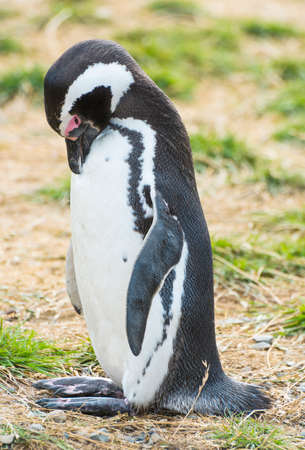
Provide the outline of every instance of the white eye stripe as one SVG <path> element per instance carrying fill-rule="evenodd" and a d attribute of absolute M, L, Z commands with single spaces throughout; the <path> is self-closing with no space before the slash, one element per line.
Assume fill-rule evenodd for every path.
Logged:
<path fill-rule="evenodd" d="M 103 63 L 97 63 L 90 66 L 72 83 L 67 92 L 61 112 L 60 118 L 61 122 L 60 129 L 61 133 L 64 134 L 65 129 L 71 117 L 69 113 L 75 101 L 83 95 L 89 93 L 98 87 L 102 86 L 111 88 L 112 95 L 111 104 L 111 112 L 114 112 L 121 98 L 127 91 L 134 80 L 133 76 L 126 66 L 115 62 L 107 64 Z"/>

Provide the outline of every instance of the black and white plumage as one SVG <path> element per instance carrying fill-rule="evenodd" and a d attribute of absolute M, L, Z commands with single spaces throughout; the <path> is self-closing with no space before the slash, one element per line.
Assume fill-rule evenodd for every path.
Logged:
<path fill-rule="evenodd" d="M 208 379 L 194 407 L 195 411 L 205 414 L 217 414 L 266 409 L 270 402 L 257 387 L 233 381 L 223 373 L 216 346 L 214 315 L 212 257 L 209 236 L 197 191 L 188 136 L 178 113 L 168 98 L 150 79 L 122 47 L 112 41 L 94 40 L 79 43 L 65 52 L 49 70 L 45 79 L 45 104 L 47 119 L 52 128 L 66 138 L 68 161 L 72 171 L 71 190 L 71 213 L 72 245 L 67 262 L 67 287 L 76 310 L 83 312 L 96 355 L 105 371 L 124 394 L 124 399 L 109 394 L 109 381 L 105 379 L 56 379 L 37 383 L 35 387 L 48 389 L 66 398 L 39 400 L 40 405 L 52 408 L 74 409 L 81 406 L 81 411 L 99 415 L 154 406 L 184 413 L 192 407 L 205 373 L 204 360 L 209 366 Z M 101 394 L 101 383 L 108 394 Z M 91 399 L 80 396 L 89 394 Z"/>

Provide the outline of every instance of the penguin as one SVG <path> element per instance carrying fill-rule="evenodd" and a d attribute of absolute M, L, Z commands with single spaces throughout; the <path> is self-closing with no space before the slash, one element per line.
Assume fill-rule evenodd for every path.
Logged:
<path fill-rule="evenodd" d="M 68 162 L 71 170 L 71 241 L 67 261 L 67 288 L 76 311 L 83 314 L 97 359 L 109 377 L 65 377 L 35 382 L 34 387 L 52 392 L 53 397 L 39 399 L 37 403 L 45 408 L 75 410 L 99 416 L 113 415 L 119 412 L 159 411 L 166 410 L 185 414 L 191 409 L 203 415 L 220 415 L 264 410 L 270 406 L 270 399 L 256 386 L 235 381 L 224 374 L 219 357 L 215 337 L 212 253 L 208 230 L 197 190 L 189 139 L 179 114 L 170 100 L 147 75 L 125 49 L 115 42 L 106 40 L 86 40 L 71 47 L 51 66 L 44 79 L 45 110 L 48 123 L 66 142 Z"/>

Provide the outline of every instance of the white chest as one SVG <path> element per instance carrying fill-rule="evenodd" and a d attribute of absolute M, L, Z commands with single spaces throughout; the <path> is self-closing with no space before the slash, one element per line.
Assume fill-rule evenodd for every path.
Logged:
<path fill-rule="evenodd" d="M 134 217 L 128 201 L 128 185 L 130 174 L 130 169 L 127 161 L 129 153 L 132 149 L 128 141 L 117 131 L 112 130 L 94 142 L 81 174 L 72 176 L 71 185 L 71 215 L 72 237 L 76 276 L 78 287 L 89 332 L 96 354 L 103 368 L 114 381 L 121 384 L 124 368 L 124 364 L 130 352 L 126 335 L 126 296 L 131 272 L 136 258 L 143 244 L 143 240 L 140 234 L 134 231 Z"/>
<path fill-rule="evenodd" d="M 104 370 L 118 385 L 122 385 L 127 398 L 138 406 L 148 405 L 153 399 L 167 373 L 181 314 L 181 306 L 188 253 L 187 245 L 184 243 L 181 259 L 173 270 L 175 275 L 172 290 L 172 304 L 169 313 L 172 320 L 165 326 L 161 295 L 158 291 L 153 299 L 147 322 L 141 353 L 135 358 L 128 345 L 126 330 L 126 301 L 129 282 L 135 261 L 143 246 L 143 238 L 135 229 L 135 219 L 128 197 L 130 189 L 130 169 L 128 160 L 132 147 L 128 139 L 118 131 L 110 129 L 93 143 L 81 175 L 72 175 L 71 188 L 71 214 L 72 240 L 76 279 L 84 313 L 90 336 L 96 355 Z M 143 186 L 150 185 L 151 196 L 155 190 L 153 170 L 155 139 L 154 131 L 145 122 L 129 118 L 120 120 L 116 119 L 113 123 L 118 126 L 124 126 L 141 134 L 143 145 L 143 154 L 139 157 L 140 175 L 137 191 L 146 217 L 151 216 L 152 210 L 145 202 L 142 192 Z"/>

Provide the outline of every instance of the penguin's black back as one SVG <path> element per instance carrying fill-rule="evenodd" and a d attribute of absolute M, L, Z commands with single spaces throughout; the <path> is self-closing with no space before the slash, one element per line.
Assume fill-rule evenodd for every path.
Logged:
<path fill-rule="evenodd" d="M 266 409 L 271 401 L 254 386 L 236 382 L 225 375 L 220 362 L 216 344 L 214 316 L 213 267 L 211 245 L 207 226 L 202 209 L 196 185 L 191 149 L 188 136 L 179 114 L 169 99 L 139 67 L 134 73 L 136 83 L 130 87 L 130 91 L 122 100 L 116 112 L 117 116 L 121 118 L 131 117 L 146 121 L 156 132 L 156 146 L 154 164 L 155 187 L 160 192 L 167 203 L 171 213 L 177 217 L 183 230 L 188 249 L 188 257 L 185 274 L 181 317 L 166 377 L 159 390 L 155 402 L 158 407 L 185 412 L 189 411 L 198 393 L 199 388 L 206 373 L 206 367 L 203 363 L 207 364 L 209 373 L 204 389 L 196 402 L 195 411 L 206 414 L 223 414 L 227 411 L 237 412 Z M 165 313 L 169 315 L 173 281 L 172 276 L 168 276 L 160 292 Z"/>

